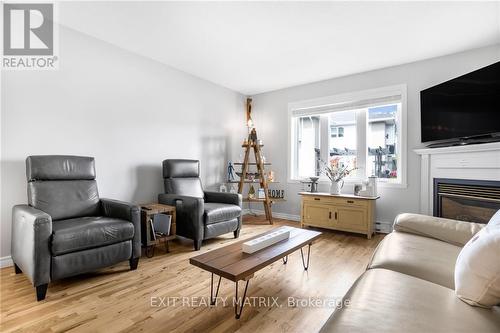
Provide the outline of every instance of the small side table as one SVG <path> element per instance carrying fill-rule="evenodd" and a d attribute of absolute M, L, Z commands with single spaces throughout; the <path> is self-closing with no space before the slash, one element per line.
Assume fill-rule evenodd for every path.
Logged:
<path fill-rule="evenodd" d="M 162 241 L 165 245 L 166 253 L 170 252 L 169 251 L 169 241 L 176 238 L 176 210 L 174 206 L 167 205 L 155 203 L 148 204 L 141 204 L 141 233 L 142 243 L 146 250 L 146 255 L 149 259 L 154 256 L 154 252 L 156 245 L 159 245 Z M 155 214 L 167 214 L 172 216 L 170 232 L 168 236 L 157 237 L 156 240 L 151 238 L 151 228 L 150 221 Z"/>

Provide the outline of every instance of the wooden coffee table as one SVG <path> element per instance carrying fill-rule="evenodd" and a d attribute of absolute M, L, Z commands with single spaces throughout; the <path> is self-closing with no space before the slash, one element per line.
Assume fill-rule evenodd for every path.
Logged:
<path fill-rule="evenodd" d="M 288 261 L 288 255 L 300 249 L 302 258 L 302 263 L 305 270 L 309 267 L 310 254 L 312 242 L 321 236 L 321 232 L 297 228 L 290 227 L 290 238 L 282 241 L 251 254 L 242 253 L 242 243 L 269 233 L 275 230 L 276 228 L 267 232 L 197 256 L 190 258 L 190 263 L 211 273 L 211 282 L 210 299 L 211 305 L 215 305 L 222 277 L 235 282 L 235 318 L 239 319 L 242 312 L 249 282 L 255 272 L 269 265 L 278 260 L 282 259 L 285 265 Z M 238 299 L 238 282 L 241 280 L 246 281 L 244 292 L 241 300 Z M 214 274 L 220 276 L 214 296 Z M 302 249 L 304 246 L 308 246 L 307 260 L 304 257 L 304 253 Z"/>

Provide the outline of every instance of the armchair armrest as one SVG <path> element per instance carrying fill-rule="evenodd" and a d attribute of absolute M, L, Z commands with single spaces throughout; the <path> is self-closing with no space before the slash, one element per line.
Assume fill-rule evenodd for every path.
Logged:
<path fill-rule="evenodd" d="M 209 191 L 205 191 L 205 201 L 208 202 L 217 203 L 221 203 L 237 205 L 241 207 L 242 207 L 242 195 L 238 193 L 213 192 Z"/>
<path fill-rule="evenodd" d="M 101 198 L 101 204 L 102 214 L 107 217 L 123 219 L 131 222 L 134 226 L 133 251 L 132 258 L 139 258 L 141 255 L 141 236 L 140 215 L 140 211 L 139 207 L 133 204 L 121 201 L 109 199 L 105 199 Z"/>
<path fill-rule="evenodd" d="M 15 205 L 12 211 L 12 228 L 11 249 L 13 262 L 18 266 L 29 279 L 35 287 L 50 283 L 51 252 L 50 251 L 50 240 L 52 232 L 52 219 L 50 215 L 42 211 L 28 205 Z"/>
<path fill-rule="evenodd" d="M 396 231 L 405 232 L 437 239 L 452 244 L 459 246 L 463 246 L 478 232 L 485 226 L 484 224 L 466 222 L 418 214 L 403 213 L 397 216 L 394 222 L 393 229 Z"/>
<path fill-rule="evenodd" d="M 139 207 L 133 204 L 121 201 L 101 198 L 101 202 L 102 212 L 104 216 L 108 217 L 124 219 L 132 222 L 133 218 L 140 217 L 140 212 Z"/>
<path fill-rule="evenodd" d="M 181 236 L 187 237 L 197 241 L 203 240 L 204 232 L 204 225 L 203 221 L 204 209 L 204 199 L 202 198 L 172 194 L 158 194 L 158 203 L 174 206 L 176 207 L 177 225 L 177 233 Z"/>

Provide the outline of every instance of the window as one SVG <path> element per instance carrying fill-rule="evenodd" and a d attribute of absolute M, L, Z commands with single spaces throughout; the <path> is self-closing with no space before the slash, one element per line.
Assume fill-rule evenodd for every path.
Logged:
<path fill-rule="evenodd" d="M 320 116 L 304 116 L 306 117 L 301 117 L 296 120 L 297 138 L 296 146 L 297 152 L 297 162 L 296 169 L 298 172 L 298 177 L 303 178 L 314 176 L 319 176 L 320 170 L 319 158 L 320 146 L 319 147 L 320 139 L 320 131 L 319 127 L 320 121 Z"/>
<path fill-rule="evenodd" d="M 400 103 L 371 108 L 367 109 L 368 117 L 367 142 L 368 150 L 367 168 L 370 174 L 379 178 L 392 179 L 397 179 L 398 170 L 397 133 L 397 111 L 400 107 Z"/>
<path fill-rule="evenodd" d="M 330 128 L 331 138 L 335 138 L 339 137 L 339 138 L 344 136 L 344 127 L 331 126 Z"/>
<path fill-rule="evenodd" d="M 301 180 L 313 176 L 318 176 L 323 180 L 327 180 L 323 173 L 323 165 L 334 159 L 342 165 L 346 165 L 355 169 L 346 180 L 359 182 L 372 175 L 378 176 L 379 182 L 406 186 L 406 148 L 403 130 L 405 128 L 406 86 L 403 85 L 329 97 L 313 100 L 289 104 L 290 120 L 290 165 L 289 180 Z"/>

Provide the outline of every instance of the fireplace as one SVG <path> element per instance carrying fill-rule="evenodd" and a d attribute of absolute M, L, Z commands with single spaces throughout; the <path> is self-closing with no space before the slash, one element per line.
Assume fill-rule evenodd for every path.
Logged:
<path fill-rule="evenodd" d="M 500 209 L 500 181 L 473 180 L 457 179 L 434 178 L 434 216 L 460 220 L 470 222 L 487 223 L 493 214 Z"/>

